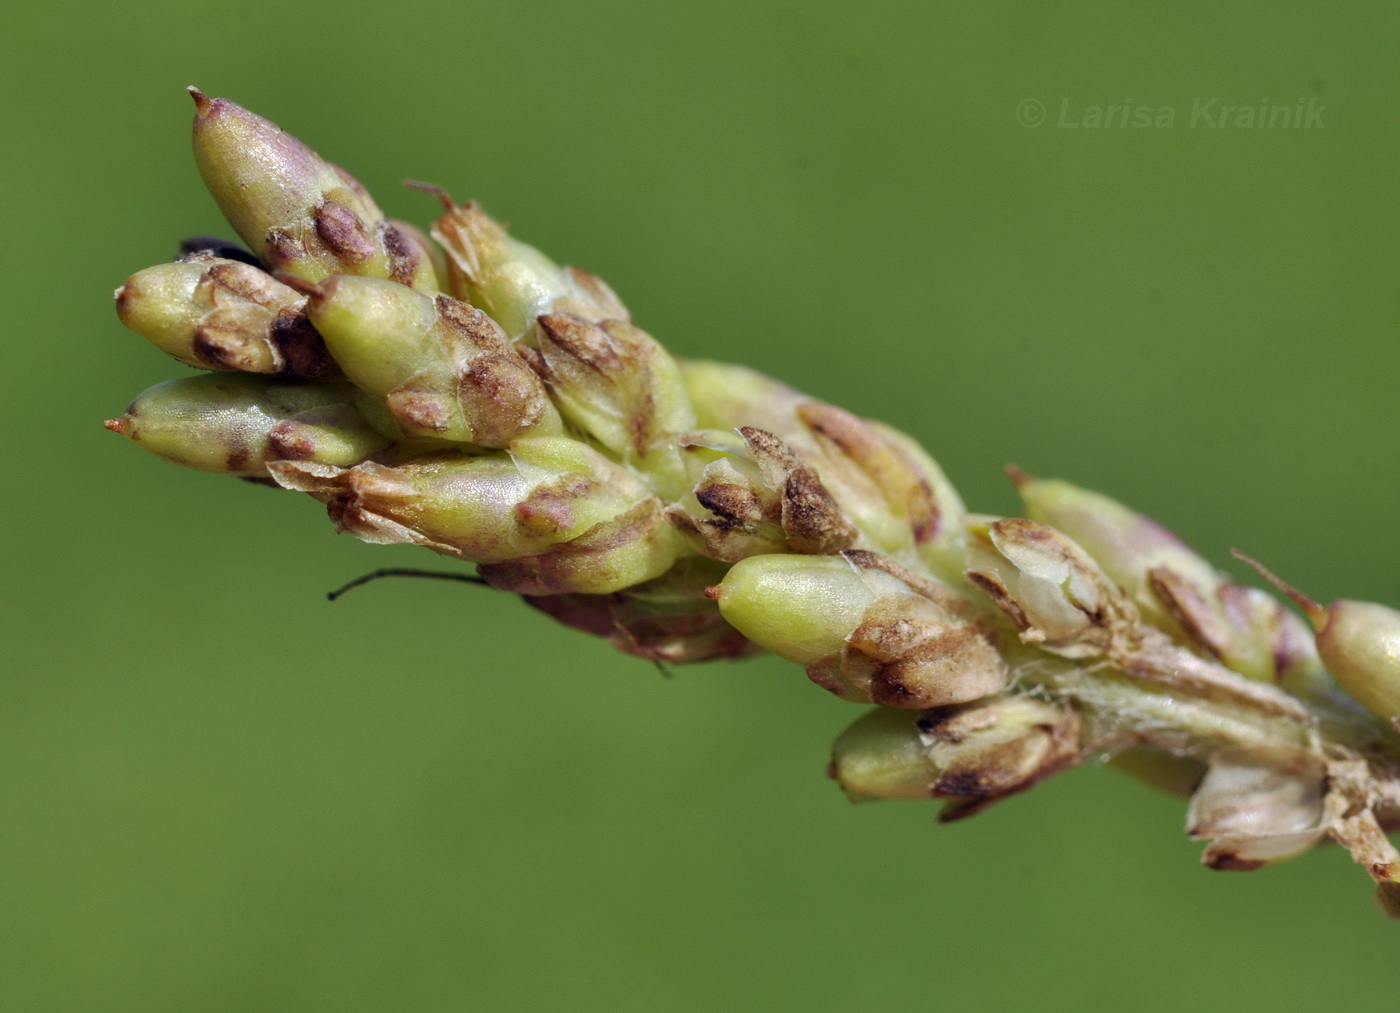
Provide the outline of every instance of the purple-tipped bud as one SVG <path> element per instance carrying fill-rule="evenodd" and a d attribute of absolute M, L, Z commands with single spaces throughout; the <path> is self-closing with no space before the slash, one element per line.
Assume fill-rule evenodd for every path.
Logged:
<path fill-rule="evenodd" d="M 427 252 L 385 220 L 382 213 L 358 180 L 319 157 L 311 148 L 273 123 L 224 98 L 210 98 L 191 87 L 197 109 L 193 131 L 194 152 L 199 171 L 229 223 L 267 265 L 315 283 L 332 274 L 355 274 L 386 278 L 430 292 L 437 290 L 437 281 Z"/>

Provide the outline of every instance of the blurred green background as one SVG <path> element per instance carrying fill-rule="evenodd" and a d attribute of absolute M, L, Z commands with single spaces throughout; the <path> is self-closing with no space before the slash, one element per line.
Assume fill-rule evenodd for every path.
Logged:
<path fill-rule="evenodd" d="M 681 354 L 744 361 L 923 439 L 976 509 L 1015 511 L 1003 464 L 1073 479 L 1151 511 L 1221 564 L 1240 545 L 1313 594 L 1400 602 L 1395 169 L 1400 149 L 1399 15 L 1392 4 L 977 5 L 641 4 L 190 5 L 133 0 L 102 13 L 53 2 L 11 10 L 3 46 L 6 341 L 4 662 L 0 728 L 0 1011 L 882 1010 L 1391 1008 L 1400 980 L 1400 931 L 1371 908 L 1369 880 L 1334 848 L 1252 876 L 1206 872 L 1182 834 L 1184 805 L 1101 769 L 1078 770 L 957 827 L 935 828 L 928 804 L 847 805 L 822 774 L 830 739 L 858 714 L 776 660 L 680 669 L 672 679 L 481 588 L 384 581 L 330 606 L 323 592 L 370 568 L 435 560 L 336 537 L 312 501 L 170 467 L 105 433 L 99 424 L 145 387 L 183 370 L 118 327 L 108 293 L 191 234 L 225 231 L 188 155 L 189 83 L 236 99 L 287 127 L 365 180 L 391 214 L 428 221 L 434 202 L 397 184 L 416 177 L 480 199 L 528 242 L 607 277 L 644 325 Z M 1320 127 L 1256 130 L 1189 120 L 1206 107 L 1313 104 Z M 1172 127 L 1070 128 L 1094 105 L 1172 107 Z"/>

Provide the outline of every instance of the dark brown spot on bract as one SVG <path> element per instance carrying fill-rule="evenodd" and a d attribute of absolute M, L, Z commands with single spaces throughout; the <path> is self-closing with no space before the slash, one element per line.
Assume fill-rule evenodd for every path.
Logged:
<path fill-rule="evenodd" d="M 331 252 L 345 259 L 355 262 L 367 261 L 375 252 L 375 242 L 364 222 L 350 207 L 327 198 L 317 206 L 313 213 L 316 231 Z"/>

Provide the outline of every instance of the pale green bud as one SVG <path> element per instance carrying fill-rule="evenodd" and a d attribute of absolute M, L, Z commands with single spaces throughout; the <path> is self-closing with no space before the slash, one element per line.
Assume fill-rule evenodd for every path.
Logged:
<path fill-rule="evenodd" d="M 1048 776 L 1080 761 L 1080 721 L 1073 710 L 1028 697 L 1009 696 L 913 715 L 905 711 L 881 709 L 868 713 L 840 735 L 835 744 L 830 774 L 853 800 L 884 798 L 948 798 L 961 803 L 945 812 L 945 819 L 966 816 L 992 802 L 1029 787 Z"/>
<path fill-rule="evenodd" d="M 1316 642 L 1320 656 L 1337 683 L 1372 713 L 1400 728 L 1400 612 L 1380 604 L 1342 600 L 1313 612 L 1313 618 L 1317 629 Z"/>
<path fill-rule="evenodd" d="M 175 379 L 158 385 L 141 394 L 120 418 L 105 422 L 106 427 L 167 461 L 200 470 L 248 477 L 268 475 L 267 462 L 278 459 L 321 462 L 328 465 L 354 465 L 388 443 L 353 408 L 354 390 L 347 385 L 281 382 L 258 376 L 238 374 L 209 374 Z"/>
<path fill-rule="evenodd" d="M 818 401 L 809 401 L 797 408 L 797 415 L 813 435 L 820 455 L 814 459 L 822 478 L 836 500 L 867 537 L 871 547 L 913 565 L 917 559 L 934 565 L 940 576 L 957 582 L 964 507 L 935 463 L 921 451 L 913 452 L 914 441 L 898 431 Z"/>
<path fill-rule="evenodd" d="M 706 429 L 731 430 L 746 426 L 762 429 L 784 441 L 801 456 L 809 459 L 817 450 L 816 438 L 797 416 L 798 407 L 812 400 L 809 396 L 754 370 L 739 365 L 702 360 L 680 360 L 680 369 L 698 425 Z"/>
<path fill-rule="evenodd" d="M 540 380 L 492 320 L 480 310 L 446 296 L 430 297 L 384 279 L 337 275 L 323 282 L 307 300 L 306 313 L 325 339 L 331 354 L 352 382 L 368 394 L 382 399 L 408 438 L 434 438 L 500 449 L 523 435 L 557 435 L 563 428 Z"/>
<path fill-rule="evenodd" d="M 576 441 L 552 436 L 516 440 L 507 453 L 473 456 L 441 451 L 390 466 L 369 462 L 347 469 L 289 463 L 271 467 L 272 476 L 283 486 L 307 492 L 326 503 L 338 529 L 370 542 L 420 544 L 445 554 L 481 564 L 480 574 L 492 583 L 520 593 L 608 593 L 661 575 L 674 562 L 679 547 L 658 502 L 632 474 Z"/>
<path fill-rule="evenodd" d="M 1257 561 L 1237 550 L 1234 555 L 1251 566 L 1293 600 L 1307 614 L 1315 630 L 1316 654 L 1337 685 L 1373 714 L 1400 729 L 1400 612 L 1380 604 L 1343 600 L 1324 606 L 1286 583 Z M 1319 696 L 1327 696 L 1332 684 L 1309 672 L 1308 686 Z M 1298 655 L 1307 656 L 1295 646 Z"/>
<path fill-rule="evenodd" d="M 1325 765 L 1315 757 L 1300 753 L 1281 754 L 1264 751 L 1222 753 L 1213 758 L 1205 778 L 1193 796 L 1188 813 L 1188 834 L 1195 840 L 1211 840 L 1201 860 L 1209 867 L 1229 871 L 1247 871 L 1285 860 L 1311 848 L 1327 835 L 1329 818 L 1324 801 L 1327 793 Z"/>
<path fill-rule="evenodd" d="M 124 324 L 173 357 L 195 367 L 308 378 L 327 378 L 339 375 L 321 340 L 303 314 L 304 296 L 249 264 L 194 253 L 177 261 L 148 268 L 132 276 L 115 294 L 118 314 Z"/>
<path fill-rule="evenodd" d="M 576 268 L 560 267 L 535 248 L 513 238 L 474 201 L 458 207 L 444 191 L 430 187 L 420 187 L 439 196 L 447 210 L 430 232 L 447 253 L 451 294 L 482 309 L 498 322 L 512 340 L 526 339 L 540 314 L 557 313 L 571 314 L 592 321 L 629 319 L 627 311 L 609 287 L 594 275 Z"/>
<path fill-rule="evenodd" d="M 964 569 L 966 509 L 959 495 L 938 464 L 915 439 L 876 420 L 869 424 L 903 461 L 916 484 L 911 493 L 906 493 L 906 501 L 915 505 L 910 517 L 920 517 L 920 524 L 911 526 L 918 555 L 940 578 L 950 582 L 958 582 Z M 925 488 L 931 508 L 924 506 Z"/>
<path fill-rule="evenodd" d="M 565 420 L 627 463 L 651 474 L 667 498 L 681 494 L 684 474 L 675 438 L 678 433 L 694 428 L 695 421 L 676 363 L 660 344 L 632 324 L 621 320 L 605 320 L 597 325 L 577 316 L 552 313 L 538 316 L 538 368 Z"/>
<path fill-rule="evenodd" d="M 739 561 L 715 590 L 723 616 L 749 639 L 783 657 L 806 666 L 809 677 L 838 696 L 907 709 L 959 703 L 993 694 L 1005 686 L 1007 675 L 993 632 L 978 625 L 968 603 L 948 587 L 913 575 L 884 556 L 855 550 L 837 556 L 759 555 Z"/>
<path fill-rule="evenodd" d="M 315 283 L 332 274 L 357 274 L 391 279 L 427 292 L 437 291 L 437 283 L 428 254 L 412 239 L 391 226 L 360 183 L 271 122 L 226 99 L 212 99 L 191 88 L 197 109 L 193 133 L 195 160 L 206 185 L 232 227 L 268 265 Z"/>

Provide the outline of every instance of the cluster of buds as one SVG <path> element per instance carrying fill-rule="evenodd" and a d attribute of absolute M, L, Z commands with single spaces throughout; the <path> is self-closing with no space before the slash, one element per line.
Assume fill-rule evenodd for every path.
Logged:
<path fill-rule="evenodd" d="M 195 158 L 207 186 L 242 242 L 189 240 L 176 261 L 137 272 L 116 293 L 121 322 L 184 364 L 206 371 L 153 386 L 107 427 L 170 462 L 308 494 L 325 504 L 337 529 L 373 543 L 413 543 L 476 566 L 475 578 L 634 656 L 674 664 L 769 652 L 798 663 L 822 689 L 875 707 L 838 738 L 828 772 L 851 799 L 943 798 L 943 820 L 965 817 L 1090 757 L 1110 756 L 1123 771 L 1190 798 L 1188 828 L 1214 869 L 1252 869 L 1288 858 L 1328 838 L 1341 842 L 1376 880 L 1381 908 L 1400 918 L 1400 856 L 1386 835 L 1400 820 L 1400 613 L 1379 605 L 1343 601 L 1326 608 L 1283 585 L 1316 629 L 1269 592 L 1234 582 L 1156 523 L 1097 493 L 1015 473 L 1025 517 L 970 515 L 938 466 L 910 436 L 821 402 L 741 366 L 677 358 L 635 324 L 614 291 L 588 272 L 561 266 L 511 236 L 475 203 L 460 205 L 433 186 L 444 212 L 429 232 L 386 219 L 362 185 L 283 130 L 231 102 L 195 91 Z"/>

